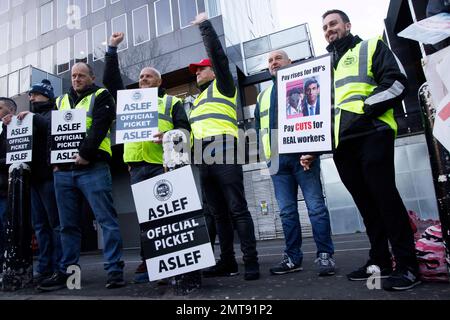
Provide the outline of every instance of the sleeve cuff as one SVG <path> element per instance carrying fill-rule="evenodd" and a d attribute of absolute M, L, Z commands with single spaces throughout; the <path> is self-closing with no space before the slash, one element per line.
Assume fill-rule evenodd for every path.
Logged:
<path fill-rule="evenodd" d="M 107 53 L 110 55 L 118 54 L 117 53 L 117 49 L 119 48 L 115 47 L 109 46 L 108 47 Z"/>

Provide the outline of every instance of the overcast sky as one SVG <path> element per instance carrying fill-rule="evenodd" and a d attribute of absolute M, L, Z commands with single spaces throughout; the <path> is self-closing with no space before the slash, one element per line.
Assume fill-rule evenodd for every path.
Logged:
<path fill-rule="evenodd" d="M 281 29 L 285 29 L 297 25 L 308 22 L 311 33 L 314 47 L 316 55 L 325 54 L 327 44 L 324 38 L 322 30 L 322 21 L 321 17 L 324 12 L 330 9 L 339 9 L 347 13 L 352 24 L 352 33 L 366 39 L 383 34 L 384 23 L 389 5 L 389 0 L 325 0 L 275 0 L 278 11 L 278 17 Z"/>

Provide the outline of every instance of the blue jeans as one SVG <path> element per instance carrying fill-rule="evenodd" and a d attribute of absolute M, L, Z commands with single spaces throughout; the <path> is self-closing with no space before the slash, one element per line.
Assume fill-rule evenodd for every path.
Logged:
<path fill-rule="evenodd" d="M 8 200 L 6 197 L 1 197 L 0 195 L 0 273 L 2 272 L 3 266 L 2 267 L 4 257 L 5 243 L 6 239 L 5 238 L 5 229 L 6 225 Z"/>
<path fill-rule="evenodd" d="M 33 229 L 34 229 L 39 249 L 38 264 L 36 268 L 37 272 L 42 274 L 47 273 L 52 273 L 58 269 L 61 259 L 62 252 L 61 248 L 60 227 L 58 211 L 56 202 L 54 184 L 53 179 L 41 182 L 33 182 L 31 185 L 31 202 Z"/>
<path fill-rule="evenodd" d="M 80 226 L 81 214 L 82 194 L 86 198 L 96 218 L 102 229 L 104 241 L 103 252 L 105 262 L 104 268 L 108 273 L 113 272 L 123 272 L 124 263 L 121 261 L 122 253 L 122 240 L 119 227 L 117 214 L 113 205 L 112 190 L 112 181 L 109 167 L 107 163 L 103 162 L 99 162 L 82 170 L 58 171 L 54 172 L 55 191 L 59 212 L 61 228 L 61 239 L 63 252 L 61 264 L 61 272 L 66 272 L 68 266 L 77 264 L 79 260 L 81 245 L 81 231 Z"/>
<path fill-rule="evenodd" d="M 324 201 L 322 187 L 320 177 L 320 159 L 316 159 L 313 163 L 310 170 L 305 171 L 301 165 L 297 154 L 279 156 L 279 170 L 276 174 L 271 176 L 274 184 L 275 194 L 280 210 L 280 215 L 285 238 L 286 247 L 285 252 L 295 264 L 301 264 L 303 259 L 303 253 L 301 249 L 302 241 L 301 227 L 299 218 L 297 197 L 298 193 L 298 185 L 301 188 L 306 204 L 313 231 L 313 235 L 317 248 L 317 255 L 320 253 L 328 253 L 332 255 L 335 251 L 331 237 L 331 231 L 329 213 Z"/>

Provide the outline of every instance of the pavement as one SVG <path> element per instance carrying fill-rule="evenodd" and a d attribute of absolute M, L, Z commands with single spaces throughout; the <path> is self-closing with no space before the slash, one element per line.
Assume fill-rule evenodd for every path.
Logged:
<path fill-rule="evenodd" d="M 446 283 L 424 283 L 412 290 L 401 292 L 387 292 L 381 289 L 369 290 L 365 281 L 359 282 L 348 281 L 345 275 L 364 264 L 368 256 L 369 244 L 366 234 L 333 236 L 336 251 L 335 256 L 337 267 L 337 272 L 335 276 L 325 277 L 318 277 L 314 263 L 316 247 L 312 238 L 304 239 L 303 248 L 304 254 L 303 271 L 284 275 L 274 276 L 269 274 L 269 268 L 280 261 L 284 245 L 284 240 L 275 240 L 259 241 L 257 246 L 260 262 L 261 278 L 256 281 L 244 281 L 243 276 L 244 269 L 238 243 L 235 247 L 241 275 L 224 278 L 202 278 L 202 287 L 186 296 L 175 296 L 172 288 L 167 285 L 160 285 L 156 283 L 132 284 L 134 271 L 139 263 L 139 250 L 135 249 L 124 251 L 126 287 L 116 289 L 105 289 L 106 275 L 103 269 L 101 251 L 82 255 L 80 261 L 81 269 L 81 290 L 75 290 L 65 289 L 48 293 L 37 292 L 34 288 L 24 289 L 13 292 L 0 292 L 0 300 L 159 300 L 173 300 L 184 301 L 207 300 L 211 301 L 242 300 L 252 301 L 267 300 L 450 300 L 450 285 Z M 216 253 L 220 250 L 217 246 Z"/>

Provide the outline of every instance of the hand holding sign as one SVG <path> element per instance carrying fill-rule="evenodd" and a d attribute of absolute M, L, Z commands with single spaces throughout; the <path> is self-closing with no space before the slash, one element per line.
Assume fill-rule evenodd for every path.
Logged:
<path fill-rule="evenodd" d="M 300 163 L 304 169 L 304 171 L 306 171 L 310 170 L 312 164 L 316 158 L 315 156 L 311 155 L 304 155 L 300 157 Z"/>
<path fill-rule="evenodd" d="M 79 155 L 80 154 L 77 154 L 73 156 L 73 159 L 75 159 L 75 164 L 78 165 L 89 165 L 90 161 L 86 160 Z"/>

